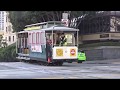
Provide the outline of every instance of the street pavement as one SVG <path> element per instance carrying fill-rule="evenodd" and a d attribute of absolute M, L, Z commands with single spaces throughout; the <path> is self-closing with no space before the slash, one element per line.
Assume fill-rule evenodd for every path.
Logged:
<path fill-rule="evenodd" d="M 63 66 L 42 66 L 37 64 L 33 64 L 22 62 L 1 62 L 0 65 L 0 79 L 120 79 L 120 59 L 114 59 L 110 60 L 105 60 L 87 61 L 80 64 L 76 63 L 77 62 L 71 63 L 64 63 Z"/>

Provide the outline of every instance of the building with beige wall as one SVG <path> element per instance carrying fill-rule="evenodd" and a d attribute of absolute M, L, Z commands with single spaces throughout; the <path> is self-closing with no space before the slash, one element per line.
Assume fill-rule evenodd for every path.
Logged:
<path fill-rule="evenodd" d="M 13 33 L 12 24 L 11 25 L 10 21 L 8 17 L 9 13 L 5 11 L 0 11 L 3 12 L 4 12 L 4 24 L 3 37 L 3 41 L 1 42 L 6 42 L 8 46 L 9 45 L 10 45 L 16 42 L 16 33 Z"/>

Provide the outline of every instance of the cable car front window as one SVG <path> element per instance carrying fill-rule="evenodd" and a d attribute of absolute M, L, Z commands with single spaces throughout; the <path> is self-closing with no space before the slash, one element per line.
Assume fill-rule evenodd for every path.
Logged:
<path fill-rule="evenodd" d="M 53 33 L 53 46 L 75 46 L 77 42 L 76 42 L 76 37 L 77 37 L 77 35 L 75 35 L 75 33 L 64 33 L 62 32 L 62 33 L 55 33 L 55 32 Z M 52 44 L 52 33 L 48 33 L 46 34 L 46 38 L 48 41 L 51 41 L 51 44 Z M 63 37 L 65 37 L 63 38 Z M 65 38 L 65 39 L 64 39 Z"/>
<path fill-rule="evenodd" d="M 67 34 L 65 35 L 67 40 L 66 42 L 69 44 L 73 44 L 73 35 L 71 34 Z"/>
<path fill-rule="evenodd" d="M 74 33 L 63 33 L 61 34 L 57 34 L 55 40 L 56 38 L 56 44 L 54 45 L 59 46 L 74 46 L 75 44 L 75 39 L 74 35 L 75 37 Z"/>

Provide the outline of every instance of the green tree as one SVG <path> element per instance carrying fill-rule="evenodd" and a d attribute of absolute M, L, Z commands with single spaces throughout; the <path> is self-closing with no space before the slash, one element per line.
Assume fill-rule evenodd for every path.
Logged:
<path fill-rule="evenodd" d="M 13 26 L 13 30 L 16 32 L 22 31 L 24 29 L 25 25 L 36 23 L 49 21 L 53 20 L 51 21 L 55 20 L 53 21 L 60 21 L 62 18 L 62 13 L 65 11 L 9 11 L 9 17 L 11 22 Z M 85 14 L 91 15 L 95 14 L 96 11 L 69 11 L 70 13 L 70 19 L 75 18 L 73 17 L 78 17 Z"/>
<path fill-rule="evenodd" d="M 0 48 L 2 44 L 2 42 L 3 36 L 1 34 L 0 36 Z"/>
<path fill-rule="evenodd" d="M 13 26 L 13 30 L 17 32 L 18 32 L 24 29 L 24 26 L 29 24 L 41 22 L 49 21 L 54 20 L 59 20 L 57 21 L 61 20 L 62 12 L 64 11 L 9 11 L 9 15 L 10 21 L 11 22 Z"/>

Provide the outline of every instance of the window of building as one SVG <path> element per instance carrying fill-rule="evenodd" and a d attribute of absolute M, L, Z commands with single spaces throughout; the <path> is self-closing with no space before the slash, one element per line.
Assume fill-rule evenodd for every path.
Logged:
<path fill-rule="evenodd" d="M 6 23 L 8 21 L 6 16 Z"/>
<path fill-rule="evenodd" d="M 11 26 L 8 26 L 8 30 L 11 31 Z"/>
<path fill-rule="evenodd" d="M 6 33 L 7 31 L 7 26 L 6 28 Z"/>
<path fill-rule="evenodd" d="M 11 41 L 11 36 L 9 36 L 9 41 Z"/>
<path fill-rule="evenodd" d="M 2 30 L 4 30 L 4 27 L 2 27 Z"/>
<path fill-rule="evenodd" d="M 14 35 L 13 37 L 13 43 L 14 41 Z"/>

